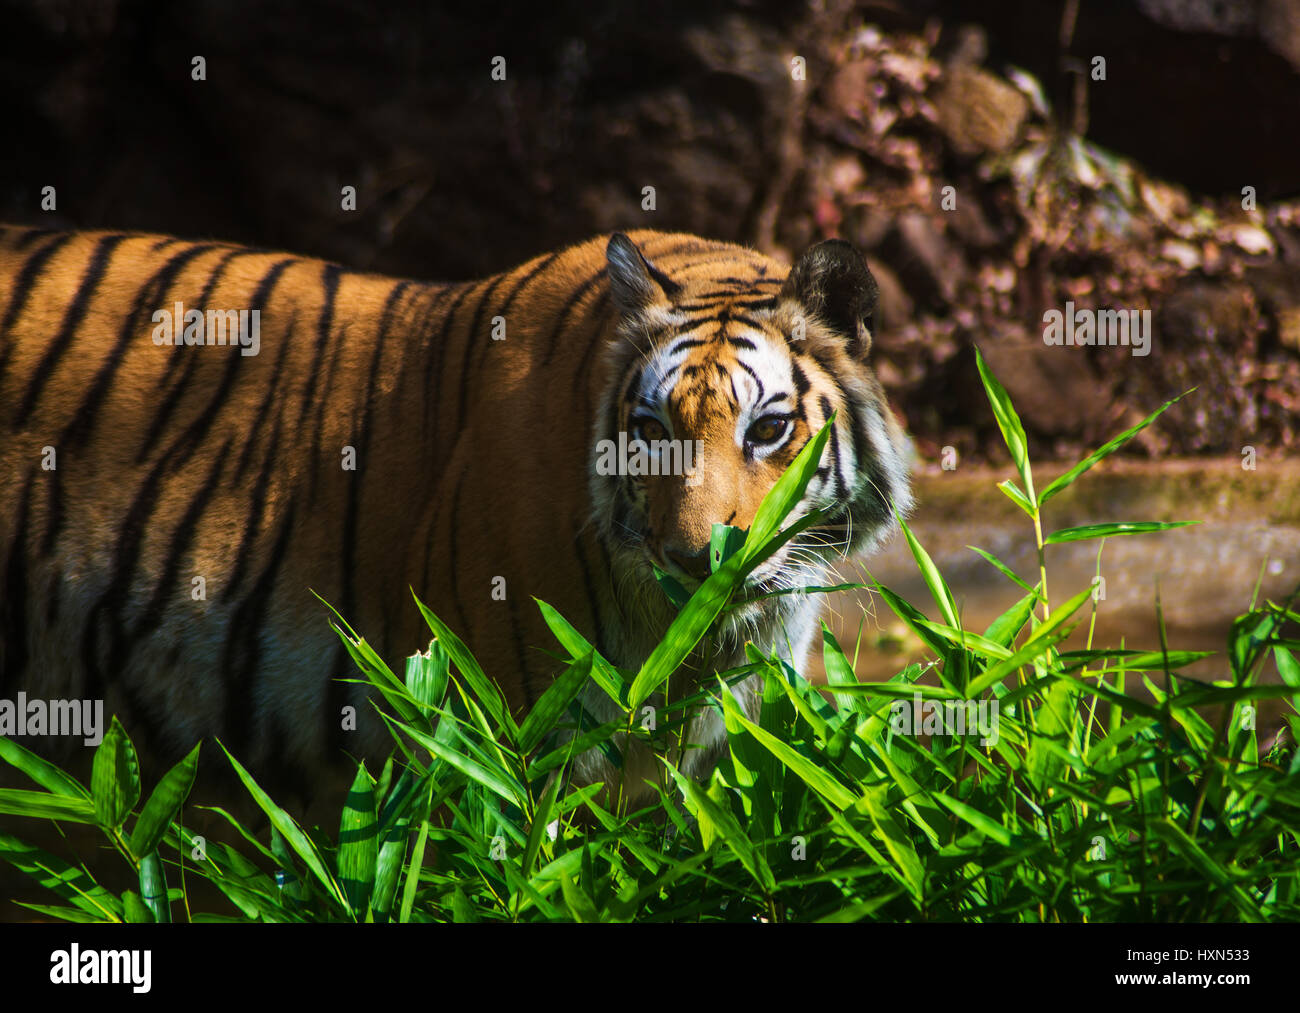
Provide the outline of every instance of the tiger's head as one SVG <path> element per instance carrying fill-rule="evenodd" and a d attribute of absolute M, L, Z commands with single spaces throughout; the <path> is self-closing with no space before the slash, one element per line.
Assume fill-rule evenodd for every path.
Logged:
<path fill-rule="evenodd" d="M 801 449 L 834 412 L 835 422 L 816 474 L 792 517 L 818 507 L 825 518 L 760 565 L 750 577 L 746 591 L 752 594 L 822 583 L 838 560 L 869 549 L 895 526 L 894 511 L 908 512 L 911 447 L 867 361 L 878 286 L 860 255 L 847 241 L 830 240 L 811 247 L 787 273 L 773 260 L 739 247 L 710 244 L 700 248 L 667 248 L 656 263 L 630 237 L 618 232 L 608 242 L 606 254 L 610 292 L 619 317 L 608 365 L 610 378 L 596 423 L 591 481 L 596 521 L 613 553 L 637 574 L 647 600 L 663 593 L 653 584 L 653 566 L 674 576 L 689 591 L 710 573 L 709 549 L 714 522 L 749 529 L 760 503 Z M 676 238 L 647 233 L 646 245 Z"/>

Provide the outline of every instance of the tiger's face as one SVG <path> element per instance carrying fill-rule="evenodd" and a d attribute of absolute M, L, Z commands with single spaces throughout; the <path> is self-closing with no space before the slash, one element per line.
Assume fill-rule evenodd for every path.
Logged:
<path fill-rule="evenodd" d="M 832 241 L 813 247 L 784 278 L 773 263 L 751 252 L 738 261 L 753 272 L 740 278 L 735 255 L 711 264 L 655 263 L 621 233 L 608 244 L 608 273 L 621 321 L 612 352 L 614 377 L 597 426 L 597 447 L 621 449 L 614 461 L 597 459 L 593 480 L 598 518 L 611 545 L 649 583 L 657 566 L 692 591 L 710 572 L 710 540 L 715 522 L 748 530 L 762 501 L 799 452 L 834 412 L 835 424 L 818 469 L 793 517 L 818 507 L 826 518 L 760 565 L 749 577 L 747 591 L 754 594 L 820 583 L 837 560 L 868 548 L 894 525 L 894 510 L 907 511 L 910 444 L 888 407 L 867 359 L 877 286 L 861 258 L 847 243 Z"/>

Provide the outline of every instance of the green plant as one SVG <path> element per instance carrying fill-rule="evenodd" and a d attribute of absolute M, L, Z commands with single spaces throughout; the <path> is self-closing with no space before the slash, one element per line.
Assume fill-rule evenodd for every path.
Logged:
<path fill-rule="evenodd" d="M 563 652 L 565 670 L 520 722 L 457 635 L 421 604 L 434 641 L 397 676 L 339 616 L 336 626 L 363 677 L 381 696 L 397 750 L 375 777 L 360 764 L 335 837 L 305 830 L 270 799 L 232 755 L 229 762 L 272 825 L 268 843 L 218 808 L 240 843 L 200 842 L 178 821 L 198 749 L 163 779 L 137 817 L 139 780 L 130 743 L 116 721 L 97 752 L 91 791 L 14 743 L 0 739 L 0 755 L 46 790 L 0 792 L 2 813 L 97 824 L 140 875 L 140 893 L 110 894 L 89 873 L 4 835 L 0 853 L 66 900 L 67 906 L 31 906 L 40 914 L 74 920 L 167 920 L 179 900 L 189 917 L 297 921 L 891 920 L 1158 921 L 1285 920 L 1300 917 L 1300 753 L 1282 746 L 1261 757 L 1249 708 L 1264 698 L 1300 699 L 1293 602 L 1256 604 L 1234 624 L 1226 655 L 1231 678 L 1203 684 L 1176 673 L 1206 653 L 1169 650 L 1162 625 L 1150 650 L 1093 649 L 1096 600 L 1084 650 L 1061 650 L 1062 642 L 1082 620 L 1092 587 L 1051 604 L 1045 548 L 1055 543 L 1162 530 L 1177 524 L 1115 523 L 1045 532 L 1043 506 L 1160 415 L 1168 404 L 1036 492 L 1023 429 L 1008 398 L 980 358 L 979 371 L 1020 480 L 999 486 L 1030 518 L 1040 570 L 1033 583 L 987 552 L 975 550 L 1025 594 L 982 633 L 964 629 L 951 590 L 905 521 L 902 531 L 938 610 L 935 621 L 882 584 L 872 587 L 935 655 L 883 682 L 863 683 L 829 629 L 822 630 L 827 686 L 815 687 L 783 660 L 751 649 L 747 664 L 664 706 L 665 721 L 652 733 L 635 722 L 638 709 L 703 642 L 756 564 L 815 517 L 781 527 L 816 467 L 828 431 L 813 440 L 764 503 L 749 533 L 716 531 L 714 572 L 689 600 L 667 587 L 682 606 L 664 640 L 636 673 L 617 670 L 548 604 L 538 603 Z M 617 735 L 637 736 L 659 755 L 667 775 L 656 805 L 629 814 L 603 803 L 600 785 L 573 787 L 565 776 L 567 761 L 586 748 L 601 748 L 617 764 Z M 667 757 L 688 706 L 715 706 L 726 720 L 730 746 L 707 784 L 684 778 Z M 234 914 L 191 913 L 186 882 L 206 878 L 230 900 Z M 598 725 L 582 707 L 580 691 L 591 682 L 616 701 L 626 717 Z M 764 699 L 758 722 L 744 716 L 728 685 L 757 673 Z M 953 733 L 958 715 L 984 719 L 980 737 Z M 167 865 L 182 873 L 180 889 L 162 883 Z M 1282 683 L 1259 681 L 1271 657 Z"/>

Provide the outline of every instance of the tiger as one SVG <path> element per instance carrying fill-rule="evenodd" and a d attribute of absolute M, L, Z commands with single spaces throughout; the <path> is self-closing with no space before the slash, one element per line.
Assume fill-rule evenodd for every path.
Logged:
<path fill-rule="evenodd" d="M 760 503 L 799 451 L 833 417 L 829 438 L 796 514 L 819 508 L 824 519 L 756 569 L 745 590 L 756 594 L 822 584 L 840 562 L 873 551 L 911 510 L 912 445 L 869 363 L 878 287 L 860 252 L 843 239 L 815 243 L 789 267 L 746 247 L 674 232 L 636 230 L 595 237 L 480 280 L 444 284 L 381 276 L 313 258 L 222 243 L 120 231 L 0 227 L 0 582 L 0 698 L 101 700 L 144 748 L 169 757 L 213 736 L 252 770 L 309 799 L 319 776 L 358 756 L 386 756 L 393 745 L 321 603 L 326 601 L 390 663 L 427 647 L 430 636 L 412 592 L 463 639 L 517 715 L 527 712 L 564 667 L 535 598 L 556 608 L 610 665 L 636 672 L 676 615 L 655 570 L 693 591 L 708 575 L 712 525 L 748 528 Z M 752 600 L 720 621 L 713 671 L 745 664 L 747 642 L 802 667 L 819 627 L 819 597 L 788 592 Z M 622 765 L 595 748 L 572 762 L 577 781 L 616 786 L 630 800 L 646 796 L 663 767 L 636 738 L 621 738 Z M 688 777 L 708 776 L 727 740 L 719 708 L 702 705 L 691 713 L 677 760 Z M 690 468 L 608 468 L 608 449 L 628 444 L 654 448 L 680 441 L 696 450 Z M 611 720 L 618 706 L 592 685 L 581 697 L 597 720 Z M 757 675 L 733 688 L 746 714 L 758 716 Z M 674 694 L 701 678 L 688 663 L 667 687 Z"/>

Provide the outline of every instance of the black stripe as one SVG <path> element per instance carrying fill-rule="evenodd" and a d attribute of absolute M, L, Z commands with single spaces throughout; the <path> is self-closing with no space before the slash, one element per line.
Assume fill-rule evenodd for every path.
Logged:
<path fill-rule="evenodd" d="M 509 328 L 509 312 L 515 301 L 529 283 L 549 268 L 560 255 L 560 252 L 552 252 L 521 277 L 506 297 L 502 301 L 498 314 L 505 318 Z M 489 340 L 483 344 L 478 356 L 480 364 L 492 343 L 489 335 Z M 462 406 L 467 403 L 468 389 L 462 381 L 462 391 L 467 401 L 462 401 Z M 477 333 L 477 317 L 472 333 Z"/>
<path fill-rule="evenodd" d="M 450 535 L 450 543 L 448 551 L 448 570 L 452 600 L 457 612 L 461 626 L 460 635 L 466 641 L 473 642 L 467 614 L 459 590 L 459 572 L 458 562 L 460 535 L 459 518 L 461 495 L 465 485 L 465 468 L 463 468 L 458 476 L 451 496 Z"/>
<path fill-rule="evenodd" d="M 11 248 L 17 251 L 25 250 L 29 245 L 37 239 L 41 238 L 54 234 L 56 230 L 43 228 L 29 228 L 13 243 Z"/>
<path fill-rule="evenodd" d="M 558 346 L 561 333 L 564 329 L 567 318 L 577 304 L 590 293 L 593 288 L 606 281 L 606 273 L 603 267 L 595 274 L 590 276 L 580 285 L 571 291 L 557 315 L 555 325 L 546 343 L 546 350 L 541 364 L 545 366 L 549 364 Z"/>
<path fill-rule="evenodd" d="M 730 336 L 725 339 L 727 343 L 733 346 L 749 350 L 757 350 L 757 345 L 752 340 L 741 337 L 732 337 Z"/>
<path fill-rule="evenodd" d="M 381 367 L 383 350 L 395 309 L 401 298 L 413 283 L 409 281 L 401 281 L 393 286 L 387 298 L 379 321 L 370 364 L 363 409 L 359 430 L 353 438 L 356 445 L 357 459 L 355 471 L 346 476 L 349 482 L 346 507 L 344 516 L 340 557 L 344 564 L 342 609 L 350 622 L 356 607 L 355 594 L 355 574 L 359 568 L 361 547 L 356 533 L 359 524 L 360 506 L 360 495 L 368 462 L 368 454 L 372 432 L 372 420 L 376 401 L 377 377 Z"/>
<path fill-rule="evenodd" d="M 37 471 L 34 465 L 29 472 L 18 499 L 13 534 L 8 543 L 4 583 L 5 593 L 0 603 L 0 678 L 0 691 L 7 696 L 9 691 L 21 684 L 21 677 L 28 660 L 27 640 L 30 630 L 27 619 L 26 604 L 28 598 L 27 573 L 28 530 L 32 489 Z"/>
<path fill-rule="evenodd" d="M 608 331 L 607 324 L 609 313 L 610 290 L 606 287 L 600 293 L 586 314 L 586 318 L 591 324 L 591 335 L 587 340 L 585 353 L 578 358 L 580 365 L 574 374 L 572 393 L 575 398 L 581 395 L 584 387 L 584 382 L 589 381 L 590 373 L 604 357 L 596 347 L 600 340 Z M 581 407 L 584 417 L 589 416 L 594 407 L 585 401 Z"/>
<path fill-rule="evenodd" d="M 797 397 L 802 398 L 809 390 L 811 385 L 806 373 L 797 360 L 792 360 L 792 377 L 797 393 Z"/>
<path fill-rule="evenodd" d="M 202 412 L 171 445 L 163 455 L 163 461 L 170 461 L 171 470 L 177 471 L 201 444 L 204 437 L 222 408 L 227 405 L 229 392 L 245 357 L 237 352 L 229 356 L 223 375 L 212 397 Z M 263 309 L 268 298 L 285 269 L 297 261 L 293 257 L 276 262 L 262 278 L 251 302 L 250 309 Z"/>
<path fill-rule="evenodd" d="M 160 406 L 153 414 L 150 425 L 135 459 L 136 464 L 143 463 L 152 447 L 166 429 L 168 422 L 191 378 L 199 361 L 199 356 L 174 354 L 170 357 L 165 369 L 158 378 L 156 386 L 164 387 L 172 377 L 179 361 L 184 360 L 184 368 L 178 380 L 168 391 Z M 234 257 L 248 252 L 240 250 L 231 250 L 212 268 L 200 299 L 200 305 L 207 305 L 214 287 L 223 274 L 228 263 Z"/>
<path fill-rule="evenodd" d="M 738 308 L 748 310 L 774 310 L 779 302 L 776 296 L 769 296 L 752 299 L 740 296 L 733 299 L 733 305 Z M 746 316 L 741 316 L 736 319 L 748 321 L 753 319 Z"/>
<path fill-rule="evenodd" d="M 437 442 L 437 436 L 431 424 L 431 414 L 440 401 L 443 393 L 441 381 L 442 367 L 450 337 L 453 330 L 456 314 L 467 296 L 480 283 L 470 282 L 454 290 L 448 289 L 441 291 L 433 309 L 439 308 L 453 290 L 456 294 L 442 320 L 437 337 L 433 341 L 435 354 L 429 354 L 431 349 L 426 348 L 425 373 L 422 395 L 424 423 L 423 430 L 426 442 Z M 435 388 L 435 378 L 439 381 Z"/>
<path fill-rule="evenodd" d="M 283 419 L 283 412 L 277 412 L 267 444 L 261 468 L 251 491 L 248 512 L 242 525 L 241 541 L 233 556 L 234 565 L 221 592 L 221 601 L 226 602 L 233 599 L 240 586 L 256 540 L 260 534 L 268 500 L 267 492 L 272 474 L 282 467 L 280 459 L 280 443 Z M 255 444 L 255 437 L 250 435 L 246 448 Z"/>
<path fill-rule="evenodd" d="M 652 279 L 657 282 L 666 296 L 670 299 L 681 291 L 681 286 L 670 278 L 651 262 L 646 261 L 645 265 Z"/>
<path fill-rule="evenodd" d="M 322 466 L 328 467 L 332 474 L 335 467 L 341 471 L 341 449 L 339 447 L 340 457 L 334 459 L 333 466 L 326 466 L 321 451 L 321 443 L 325 428 L 325 414 L 333 400 L 333 383 L 338 373 L 339 360 L 349 339 L 348 334 L 351 324 L 345 321 L 339 328 L 338 338 L 334 343 L 324 370 L 324 383 L 316 398 L 316 413 L 312 428 L 312 442 L 310 456 L 309 501 L 315 501 L 318 480 Z M 353 406 L 353 415 L 355 415 L 355 395 L 348 391 L 348 400 Z"/>
<path fill-rule="evenodd" d="M 75 234 L 69 233 L 62 235 L 30 256 L 25 263 L 16 280 L 5 316 L 0 325 L 0 336 L 7 336 L 24 307 L 34 285 L 49 260 L 65 245 L 75 238 Z"/>
<path fill-rule="evenodd" d="M 752 377 L 756 384 L 758 389 L 758 400 L 765 398 L 765 387 L 758 375 L 749 365 L 742 360 L 737 359 L 737 364 Z"/>
<path fill-rule="evenodd" d="M 251 424 L 244 428 L 247 435 L 233 474 L 235 484 L 241 481 L 258 445 L 258 436 L 264 426 L 282 379 L 289 374 L 284 362 L 293 343 L 289 340 L 281 340 L 275 365 L 271 373 L 271 378 Z M 281 418 L 277 412 L 276 429 L 277 438 L 273 440 L 264 458 L 263 472 L 275 457 Z M 296 307 L 291 313 L 286 335 L 291 335 L 294 331 L 296 320 Z"/>
<path fill-rule="evenodd" d="M 48 379 L 67 349 L 106 271 L 114 251 L 127 237 L 115 235 L 102 238 L 98 241 L 88 264 L 81 277 L 75 294 L 64 316 L 60 329 L 50 341 L 48 349 L 32 375 L 15 419 L 16 426 L 23 426 L 32 412 Z"/>
<path fill-rule="evenodd" d="M 477 301 L 469 329 L 466 334 L 458 394 L 458 406 L 456 432 L 464 432 L 467 412 L 470 400 L 469 384 L 472 364 L 474 360 L 475 342 L 479 337 L 479 331 L 484 311 L 498 287 L 508 279 L 510 275 L 499 275 L 487 287 Z M 485 344 L 492 344 L 490 334 L 486 338 Z"/>
<path fill-rule="evenodd" d="M 232 445 L 233 437 L 228 437 L 221 447 L 205 480 L 191 498 L 185 513 L 173 531 L 153 594 L 136 624 L 133 635 L 136 639 L 153 634 L 164 610 L 164 603 L 167 597 L 179 593 L 175 583 L 182 556 L 188 552 L 193 541 L 195 528 L 216 491 L 224 464 Z M 220 524 L 223 518 L 213 522 Z"/>
<path fill-rule="evenodd" d="M 685 349 L 703 346 L 708 343 L 703 339 L 686 338 L 678 341 L 671 345 L 667 350 L 666 354 L 671 355 L 675 355 Z"/>
<path fill-rule="evenodd" d="M 308 412 L 315 402 L 314 397 L 320 370 L 320 364 L 333 327 L 335 295 L 337 291 L 341 269 L 338 265 L 327 263 L 322 266 L 320 282 L 324 288 L 312 360 L 307 371 L 307 382 L 305 386 L 296 424 L 299 428 L 303 425 Z"/>
<path fill-rule="evenodd" d="M 846 494 L 840 464 L 838 425 L 832 425 L 830 432 L 830 443 L 832 459 L 831 466 L 834 476 L 833 493 L 837 501 L 843 499 Z M 828 397 L 820 395 L 819 402 L 824 421 L 830 418 L 833 411 L 832 403 Z"/>
<path fill-rule="evenodd" d="M 691 314 L 701 319 L 700 324 L 716 318 L 716 314 L 730 300 L 725 297 L 714 298 L 712 299 L 703 297 L 687 302 L 678 302 L 675 307 L 678 311 Z"/>
<path fill-rule="evenodd" d="M 61 533 L 64 521 L 64 507 L 63 484 L 66 467 L 62 469 L 56 468 L 46 474 L 46 508 L 45 527 L 40 548 L 41 556 L 47 559 L 52 556 L 58 537 Z"/>
<path fill-rule="evenodd" d="M 339 557 L 342 562 L 340 611 L 349 622 L 355 622 L 357 613 L 356 574 L 361 564 L 359 559 L 361 548 L 357 534 L 360 510 L 360 493 L 367 464 L 372 418 L 376 393 L 376 378 L 380 368 L 383 348 L 395 306 L 412 283 L 407 280 L 392 286 L 381 314 L 371 359 L 360 431 L 354 437 L 358 461 L 356 470 L 345 478 L 349 481 Z M 347 704 L 348 684 L 340 681 L 346 674 L 350 661 L 347 651 L 341 650 L 336 656 L 334 676 L 330 684 L 326 713 L 326 727 L 331 753 L 336 753 L 343 748 L 342 708 Z M 392 646 L 385 640 L 383 647 L 388 652 Z"/>
<path fill-rule="evenodd" d="M 116 342 L 92 382 L 74 417 L 60 435 L 59 446 L 81 446 L 92 429 L 95 416 L 105 398 L 114 376 L 121 365 L 128 345 L 135 336 L 142 317 L 149 306 L 163 302 L 165 296 L 176 277 L 188 263 L 198 256 L 217 248 L 213 245 L 199 246 L 192 246 L 168 260 L 141 289 L 131 309 L 125 317 Z"/>
<path fill-rule="evenodd" d="M 662 263 L 668 261 L 672 258 L 685 253 L 699 253 L 710 247 L 707 242 L 695 237 L 687 237 L 682 241 L 677 241 L 672 245 L 657 251 L 651 249 L 649 243 L 642 247 L 644 255 Z M 666 241 L 682 240 L 683 237 L 662 233 L 654 239 L 662 238 Z M 676 265 L 664 264 L 667 269 L 674 270 Z"/>
<path fill-rule="evenodd" d="M 260 673 L 261 648 L 260 637 L 269 612 L 268 606 L 278 573 L 285 560 L 296 514 L 296 502 L 291 498 L 269 558 L 252 589 L 235 610 L 229 621 L 221 663 L 222 685 L 225 689 L 223 739 L 234 755 L 247 755 L 253 728 L 260 705 L 254 680 Z"/>
<path fill-rule="evenodd" d="M 146 524 L 158 502 L 157 489 L 167 465 L 166 457 L 157 462 L 141 483 L 118 531 L 113 552 L 109 583 L 86 615 L 83 626 L 81 644 L 82 665 L 86 675 L 85 695 L 92 699 L 102 697 L 106 677 L 119 675 L 117 666 L 125 659 L 127 652 L 121 611 L 129 596 L 135 569 L 140 555 Z M 100 631 L 106 631 L 109 639 L 106 664 L 101 664 Z M 105 621 L 100 625 L 101 615 Z"/>
<path fill-rule="evenodd" d="M 135 463 L 140 464 L 144 462 L 156 443 L 168 429 L 171 416 L 180 402 L 201 359 L 200 355 L 184 353 L 175 347 L 163 375 L 159 380 L 159 387 L 169 380 L 177 367 L 177 363 L 184 359 L 184 367 L 180 376 L 164 398 L 158 410 L 153 413 L 148 431 L 135 457 Z M 200 297 L 200 305 L 207 305 L 215 287 L 231 259 L 237 256 L 250 255 L 250 251 L 235 250 L 223 258 L 213 269 Z"/>

